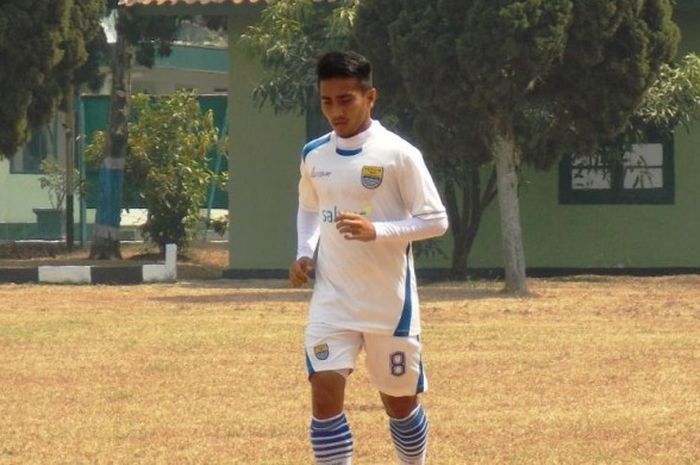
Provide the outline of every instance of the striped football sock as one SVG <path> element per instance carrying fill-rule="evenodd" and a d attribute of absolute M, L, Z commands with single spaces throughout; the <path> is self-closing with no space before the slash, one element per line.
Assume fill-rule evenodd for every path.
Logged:
<path fill-rule="evenodd" d="M 428 420 L 422 405 L 419 405 L 410 415 L 403 419 L 396 419 L 390 418 L 390 429 L 392 438 L 397 451 L 398 457 L 401 465 L 424 465 L 426 456 L 429 427 Z"/>
<path fill-rule="evenodd" d="M 336 416 L 324 420 L 312 419 L 310 430 L 311 441 L 317 465 L 350 465 L 352 461 L 353 449 L 353 440 L 349 425 L 343 412 Z"/>

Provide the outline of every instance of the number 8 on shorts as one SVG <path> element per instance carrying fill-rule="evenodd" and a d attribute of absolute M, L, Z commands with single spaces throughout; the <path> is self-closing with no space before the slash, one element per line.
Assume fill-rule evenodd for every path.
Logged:
<path fill-rule="evenodd" d="M 398 377 L 404 375 L 406 372 L 406 358 L 404 352 L 395 352 L 391 354 L 391 375 Z"/>

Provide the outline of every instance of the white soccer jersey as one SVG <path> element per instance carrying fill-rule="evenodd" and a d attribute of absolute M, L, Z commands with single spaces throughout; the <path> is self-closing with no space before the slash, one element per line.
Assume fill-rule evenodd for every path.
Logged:
<path fill-rule="evenodd" d="M 365 332 L 401 336 L 420 334 L 420 318 L 411 244 L 406 241 L 373 241 L 367 242 L 347 240 L 337 231 L 335 221 L 338 214 L 344 211 L 359 213 L 374 222 L 397 221 L 415 217 L 424 219 L 445 218 L 446 212 L 419 150 L 400 137 L 386 129 L 378 121 L 373 121 L 369 129 L 351 138 L 341 139 L 332 132 L 305 145 L 300 168 L 299 205 L 301 209 L 318 212 L 320 223 L 320 236 L 317 254 L 315 287 L 310 305 L 309 323 L 321 322 L 338 327 Z"/>

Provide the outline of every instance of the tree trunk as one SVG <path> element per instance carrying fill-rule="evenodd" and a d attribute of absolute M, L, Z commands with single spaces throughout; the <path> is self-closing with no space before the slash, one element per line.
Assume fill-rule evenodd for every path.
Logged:
<path fill-rule="evenodd" d="M 461 207 L 458 202 L 454 185 L 448 181 L 445 188 L 445 199 L 453 237 L 453 248 L 450 275 L 455 279 L 465 279 L 468 274 L 468 258 L 479 230 L 483 213 L 494 198 L 496 193 L 496 175 L 495 170 L 491 172 L 486 186 L 482 193 L 481 188 L 480 172 L 478 167 L 470 167 L 466 170 L 468 174 L 463 181 Z"/>
<path fill-rule="evenodd" d="M 114 51 L 110 61 L 110 68 L 112 79 L 112 85 L 110 98 L 111 104 L 109 119 L 109 131 L 106 144 L 106 153 L 99 171 L 99 195 L 95 223 L 95 229 L 89 258 L 98 259 L 121 258 L 119 238 L 120 217 L 123 193 L 124 171 L 127 151 L 128 133 L 128 127 L 127 123 L 131 60 L 132 53 L 120 26 L 123 19 L 124 12 L 119 10 L 117 21 L 117 38 Z"/>
<path fill-rule="evenodd" d="M 521 294 L 527 292 L 526 270 L 519 209 L 518 186 L 518 173 L 519 155 L 515 145 L 513 128 L 509 126 L 506 130 L 495 136 L 493 151 L 496 163 L 497 175 L 498 198 L 502 236 L 502 244 L 505 274 L 505 288 L 506 292 Z"/>
<path fill-rule="evenodd" d="M 451 278 L 460 280 L 467 278 L 467 260 L 470 249 L 464 240 L 465 236 L 464 232 L 468 226 L 465 223 L 469 217 L 465 210 L 465 205 L 460 209 L 457 198 L 455 187 L 453 181 L 446 181 L 444 190 L 445 192 L 445 202 L 453 238 L 453 246 L 450 275 Z"/>
<path fill-rule="evenodd" d="M 453 247 L 450 274 L 450 279 L 463 280 L 467 278 L 468 274 L 468 257 L 471 250 L 471 244 L 467 244 L 463 236 L 461 237 L 453 235 Z"/>

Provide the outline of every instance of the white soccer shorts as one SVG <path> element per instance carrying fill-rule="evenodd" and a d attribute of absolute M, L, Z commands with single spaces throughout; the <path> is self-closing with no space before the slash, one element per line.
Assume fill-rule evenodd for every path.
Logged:
<path fill-rule="evenodd" d="M 321 371 L 337 371 L 344 375 L 354 370 L 356 359 L 360 351 L 364 347 L 369 377 L 374 387 L 381 392 L 393 397 L 412 396 L 427 391 L 428 386 L 422 362 L 420 336 L 399 337 L 391 335 L 373 334 L 335 328 L 324 324 L 310 324 L 306 331 L 306 364 L 309 375 Z"/>

